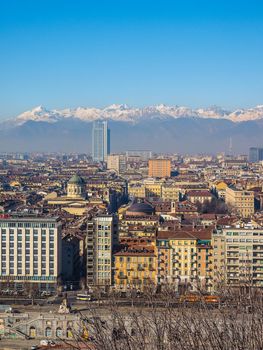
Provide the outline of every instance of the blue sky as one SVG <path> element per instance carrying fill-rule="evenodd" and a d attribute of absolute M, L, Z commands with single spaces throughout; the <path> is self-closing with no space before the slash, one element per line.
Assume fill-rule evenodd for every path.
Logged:
<path fill-rule="evenodd" d="M 192 107 L 219 105 L 227 108 L 246 107 L 263 104 L 263 1 L 221 0 L 170 0 L 104 0 L 0 0 L 0 118 L 7 118 L 41 104 L 49 108 L 60 108 L 82 106 L 94 106 L 101 107 L 114 103 L 125 103 L 136 106 L 143 106 L 162 103 L 185 105 Z"/>

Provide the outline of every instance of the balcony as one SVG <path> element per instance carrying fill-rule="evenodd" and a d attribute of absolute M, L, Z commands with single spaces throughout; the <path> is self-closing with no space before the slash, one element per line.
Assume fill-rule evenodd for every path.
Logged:
<path fill-rule="evenodd" d="M 127 279 L 127 275 L 125 275 L 119 274 L 117 277 L 117 278 L 122 279 Z"/>

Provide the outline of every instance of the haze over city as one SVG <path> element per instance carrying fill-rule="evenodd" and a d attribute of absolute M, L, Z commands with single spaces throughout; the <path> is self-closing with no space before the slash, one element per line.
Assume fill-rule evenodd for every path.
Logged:
<path fill-rule="evenodd" d="M 0 349 L 13 350 L 124 350 L 162 350 L 166 349 L 203 350 L 263 350 L 263 157 L 263 1 L 189 0 L 1 0 L 0 5 L 0 336 Z"/>

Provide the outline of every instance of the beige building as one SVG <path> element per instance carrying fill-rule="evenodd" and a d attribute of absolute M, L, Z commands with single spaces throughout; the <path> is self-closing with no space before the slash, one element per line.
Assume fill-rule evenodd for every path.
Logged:
<path fill-rule="evenodd" d="M 263 228 L 256 228 L 250 225 L 235 225 L 237 226 L 222 229 L 214 232 L 212 241 L 214 260 L 214 281 L 215 285 L 225 283 L 234 286 L 250 285 L 259 287 L 263 287 Z"/>
<path fill-rule="evenodd" d="M 179 201 L 180 191 L 181 190 L 177 187 L 173 185 L 162 185 L 162 192 L 161 197 L 163 200 L 164 201 Z"/>
<path fill-rule="evenodd" d="M 131 197 L 144 198 L 161 198 L 165 201 L 173 200 L 178 202 L 180 193 L 180 189 L 172 184 L 165 184 L 164 182 L 160 181 L 148 181 L 150 182 L 145 181 L 144 183 L 140 184 L 139 183 L 133 184 L 129 184 L 128 189 L 129 194 Z"/>
<path fill-rule="evenodd" d="M 148 173 L 149 177 L 157 177 L 161 178 L 166 177 L 170 177 L 171 175 L 171 160 L 169 159 L 150 159 L 148 165 L 149 166 Z"/>
<path fill-rule="evenodd" d="M 200 288 L 204 290 L 211 291 L 212 289 L 212 275 L 213 265 L 211 241 L 211 234 L 209 230 L 187 230 L 180 230 L 176 231 L 159 231 L 157 235 L 157 244 L 159 255 L 158 281 L 161 282 L 165 281 L 174 284 L 176 289 L 186 289 L 197 290 Z M 169 263 L 167 260 L 169 257 Z"/>
<path fill-rule="evenodd" d="M 55 207 L 59 207 L 64 210 L 71 214 L 81 216 L 84 214 L 87 209 L 87 204 L 90 202 L 86 198 L 86 188 L 84 180 L 79 176 L 75 174 L 70 179 L 67 184 L 67 195 L 58 197 L 57 194 L 47 196 L 46 199 L 49 206 Z"/>
<path fill-rule="evenodd" d="M 34 283 L 39 289 L 56 289 L 61 274 L 62 268 L 61 264 L 62 257 L 61 248 L 62 244 L 61 231 L 61 223 L 59 217 L 26 217 L 14 216 L 0 219 L 0 228 L 1 232 L 0 247 L 0 264 L 1 268 L 0 279 L 2 283 L 13 283 L 18 287 L 24 288 L 24 283 Z"/>
<path fill-rule="evenodd" d="M 124 173 L 126 170 L 127 166 L 126 162 L 126 158 L 124 155 L 120 155 L 116 154 L 118 155 L 108 155 L 107 158 L 107 169 L 110 170 L 114 170 L 119 174 Z"/>
<path fill-rule="evenodd" d="M 147 197 L 146 196 L 146 192 L 145 185 L 141 185 L 137 184 L 131 185 L 129 184 L 128 188 L 128 192 L 130 197 L 143 198 Z"/>
<path fill-rule="evenodd" d="M 67 188 L 67 197 L 70 198 L 82 198 L 84 199 L 86 195 L 85 188 L 85 183 L 83 179 L 79 176 L 77 175 L 73 175 L 71 179 L 68 181 Z"/>
<path fill-rule="evenodd" d="M 254 214 L 254 192 L 252 191 L 240 190 L 233 187 L 227 187 L 226 189 L 225 200 L 227 205 L 234 208 L 238 214 L 242 217 L 249 217 Z"/>
<path fill-rule="evenodd" d="M 207 190 L 190 190 L 192 191 L 188 191 L 186 195 L 188 200 L 193 203 L 200 203 L 202 204 L 206 202 L 211 202 L 214 196 Z"/>

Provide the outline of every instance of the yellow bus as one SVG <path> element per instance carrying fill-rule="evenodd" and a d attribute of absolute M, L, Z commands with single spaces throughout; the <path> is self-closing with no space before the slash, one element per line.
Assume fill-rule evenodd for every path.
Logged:
<path fill-rule="evenodd" d="M 92 299 L 91 295 L 89 294 L 77 294 L 77 295 L 76 299 L 82 301 L 91 301 Z"/>

